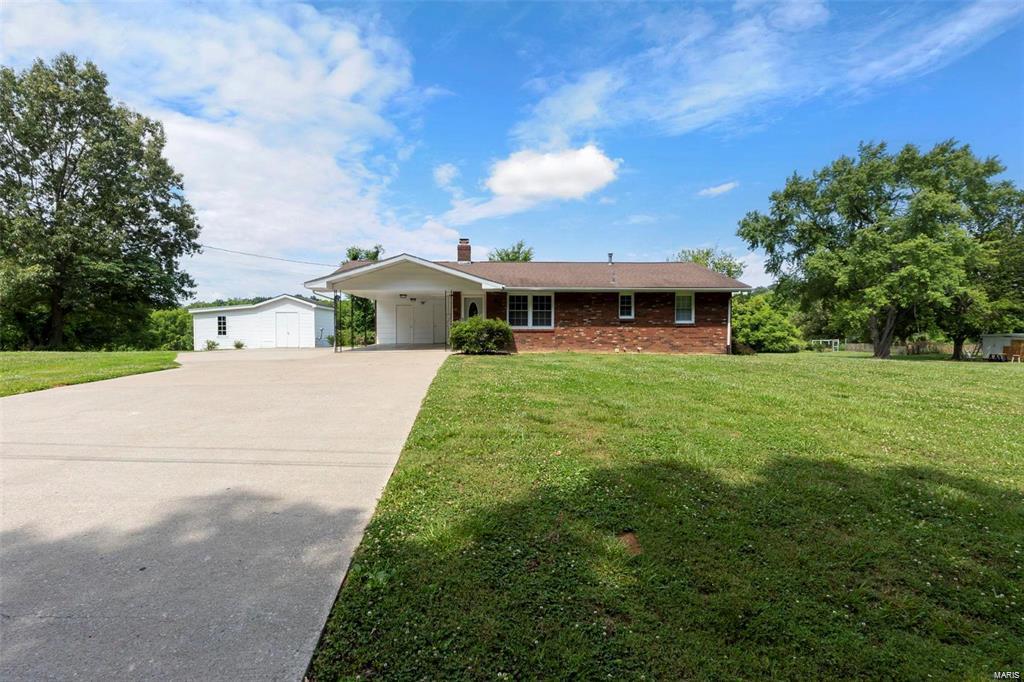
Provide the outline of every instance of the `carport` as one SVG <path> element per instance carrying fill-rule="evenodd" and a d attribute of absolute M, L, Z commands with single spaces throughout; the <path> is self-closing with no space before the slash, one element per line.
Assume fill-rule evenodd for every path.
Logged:
<path fill-rule="evenodd" d="M 385 260 L 373 262 L 351 261 L 326 277 L 306 282 L 305 286 L 315 292 L 334 296 L 336 301 L 341 293 L 352 298 L 372 300 L 376 314 L 375 338 L 378 345 L 396 347 L 446 344 L 452 320 L 486 315 L 487 291 L 504 289 L 503 285 L 436 263 L 406 254 L 401 254 Z"/>

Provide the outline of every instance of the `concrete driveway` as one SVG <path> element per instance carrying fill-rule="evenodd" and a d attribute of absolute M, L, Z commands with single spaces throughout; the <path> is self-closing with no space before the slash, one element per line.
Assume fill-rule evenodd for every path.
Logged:
<path fill-rule="evenodd" d="M 0 406 L 0 679 L 301 679 L 352 555 L 395 463 L 428 386 L 446 355 L 442 350 L 355 352 L 254 350 L 183 354 L 178 369 L 3 398 Z"/>

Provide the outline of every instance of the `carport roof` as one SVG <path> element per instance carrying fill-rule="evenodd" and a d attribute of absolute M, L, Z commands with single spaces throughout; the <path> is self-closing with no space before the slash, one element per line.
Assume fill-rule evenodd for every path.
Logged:
<path fill-rule="evenodd" d="M 348 279 L 361 269 L 403 259 L 414 261 L 495 285 L 493 288 L 572 290 L 628 290 L 661 289 L 740 291 L 751 288 L 744 283 L 694 263 L 684 262 L 537 262 L 490 262 L 427 261 L 404 254 L 385 261 L 349 261 L 328 276 L 305 283 L 307 287 L 329 286 L 332 281 Z"/>

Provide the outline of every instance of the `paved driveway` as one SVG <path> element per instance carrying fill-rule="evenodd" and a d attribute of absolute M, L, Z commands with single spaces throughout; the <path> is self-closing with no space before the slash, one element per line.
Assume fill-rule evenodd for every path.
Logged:
<path fill-rule="evenodd" d="M 353 552 L 394 465 L 427 388 L 445 354 L 438 350 L 350 352 L 272 350 L 184 354 L 182 368 L 0 399 L 0 533 L 0 679 L 298 679 L 302 676 Z"/>

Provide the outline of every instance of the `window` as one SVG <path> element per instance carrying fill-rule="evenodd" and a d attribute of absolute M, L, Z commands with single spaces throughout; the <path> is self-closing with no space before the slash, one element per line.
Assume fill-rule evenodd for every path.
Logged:
<path fill-rule="evenodd" d="M 677 292 L 675 296 L 675 322 L 678 324 L 690 324 L 694 323 L 694 293 L 689 293 Z"/>
<path fill-rule="evenodd" d="M 217 316 L 217 332 L 218 336 L 227 336 L 227 327 L 226 316 Z"/>
<path fill-rule="evenodd" d="M 508 299 L 508 322 L 512 327 L 525 328 L 553 328 L 553 294 L 509 294 Z"/>
<path fill-rule="evenodd" d="M 529 296 L 525 295 L 508 295 L 508 323 L 514 327 L 524 327 L 529 326 Z"/>
<path fill-rule="evenodd" d="M 634 296 L 632 292 L 623 292 L 619 294 L 619 313 L 618 315 L 620 319 L 634 319 Z"/>

